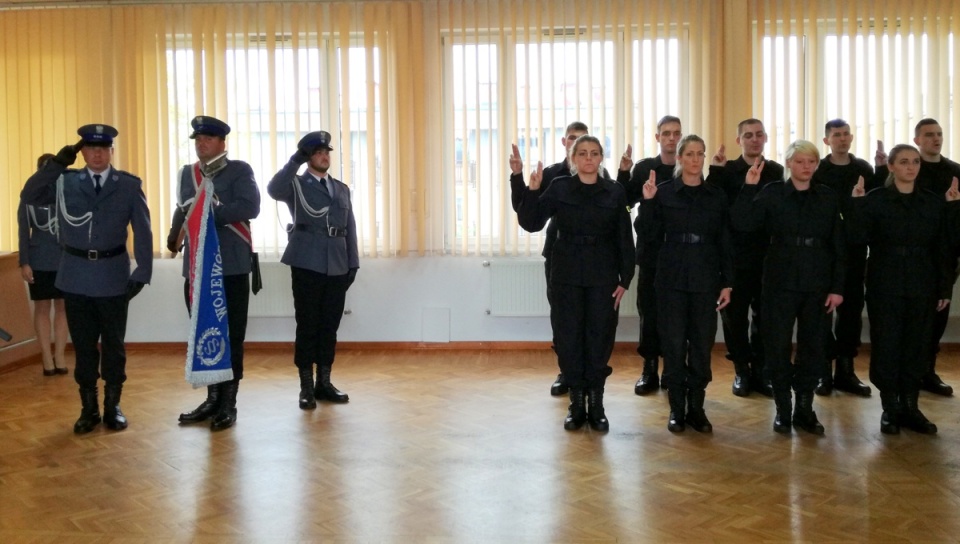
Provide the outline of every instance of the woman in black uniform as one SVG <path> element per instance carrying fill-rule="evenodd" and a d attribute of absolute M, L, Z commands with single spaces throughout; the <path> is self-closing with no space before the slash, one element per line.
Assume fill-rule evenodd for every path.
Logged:
<path fill-rule="evenodd" d="M 710 361 L 717 328 L 717 312 L 727 306 L 730 300 L 733 278 L 728 200 L 723 190 L 716 185 L 704 183 L 703 168 L 705 157 L 705 142 L 697 135 L 687 135 L 679 144 L 673 179 L 657 186 L 653 173 L 643 187 L 643 200 L 639 211 L 644 243 L 662 242 L 657 264 L 656 283 L 658 314 L 658 332 L 664 364 L 662 384 L 668 391 L 670 406 L 668 430 L 681 433 L 687 423 L 697 432 L 712 432 L 712 427 L 704 411 L 705 388 L 712 379 Z"/>
<path fill-rule="evenodd" d="M 883 409 L 880 428 L 884 434 L 898 434 L 902 425 L 918 433 L 935 434 L 938 428 L 917 408 L 921 381 L 928 369 L 922 364 L 926 338 L 931 334 L 934 312 L 946 309 L 952 292 L 952 256 L 956 254 L 947 223 L 948 205 L 952 216 L 954 203 L 960 198 L 956 177 L 945 197 L 916 186 L 915 181 L 921 165 L 919 152 L 910 145 L 896 145 L 887 156 L 890 174 L 886 186 L 872 190 L 866 196 L 862 177 L 853 190 L 854 204 L 850 221 L 852 243 L 865 243 L 870 246 L 866 280 L 866 302 L 870 326 L 871 351 L 870 378 L 879 390 Z"/>
<path fill-rule="evenodd" d="M 23 279 L 27 282 L 31 300 L 34 304 L 34 326 L 41 349 L 44 376 L 68 373 L 64 355 L 68 332 L 63 294 L 55 285 L 61 250 L 57 235 L 57 219 L 53 206 L 30 206 L 21 201 L 18 208 L 19 262 Z M 54 155 L 44 154 L 38 158 L 37 167 L 39 171 Z M 53 310 L 53 327 L 51 328 L 51 306 Z M 51 333 L 55 350 L 51 351 Z"/>
<path fill-rule="evenodd" d="M 556 329 L 556 349 L 561 369 L 570 387 L 570 408 L 563 427 L 568 430 L 578 430 L 588 419 L 593 430 L 606 431 L 610 428 L 603 406 L 604 384 L 612 369 L 607 365 L 615 342 L 619 303 L 633 277 L 635 265 L 633 234 L 623 186 L 600 176 L 604 151 L 599 140 L 591 135 L 578 137 L 571 150 L 571 176 L 556 178 L 542 195 L 537 195 L 542 178 L 542 164 L 531 174 L 529 186 L 524 190 L 518 212 L 519 223 L 526 231 L 537 232 L 551 217 L 558 230 L 551 261 L 551 319 Z"/>
<path fill-rule="evenodd" d="M 789 145 L 785 155 L 788 178 L 785 182 L 770 183 L 761 190 L 756 189 L 764 163 L 759 160 L 748 172 L 745 184 L 732 207 L 732 224 L 736 230 L 759 231 L 771 237 L 764 263 L 761 300 L 765 358 L 771 374 L 777 413 L 774 423 L 774 431 L 789 435 L 792 425 L 813 434 L 823 434 L 824 430 L 812 408 L 814 390 L 826 364 L 825 341 L 828 316 L 843 300 L 845 239 L 842 227 L 838 194 L 822 184 L 810 184 L 820 159 L 819 150 L 811 142 L 799 140 Z M 791 363 L 792 339 L 795 323 L 797 328 L 797 349 L 795 364 Z M 796 395 L 796 407 L 791 417 L 791 386 Z"/>

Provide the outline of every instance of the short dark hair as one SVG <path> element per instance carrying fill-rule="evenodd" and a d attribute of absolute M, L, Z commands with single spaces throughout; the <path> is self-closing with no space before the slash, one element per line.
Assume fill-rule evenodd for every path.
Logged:
<path fill-rule="evenodd" d="M 669 123 L 676 123 L 682 125 L 681 121 L 678 117 L 670 115 L 666 115 L 659 120 L 657 124 L 657 132 L 659 133 L 663 125 Z"/>
<path fill-rule="evenodd" d="M 759 119 L 753 118 L 749 118 L 742 121 L 738 124 L 738 137 L 742 134 L 744 125 L 755 124 L 759 124 L 763 127 L 763 123 Z"/>
<path fill-rule="evenodd" d="M 832 129 L 837 129 L 845 127 L 849 127 L 849 123 L 842 119 L 839 118 L 828 121 L 825 125 L 825 137 L 829 136 Z"/>
<path fill-rule="evenodd" d="M 924 118 L 919 121 L 915 127 L 915 136 L 919 136 L 922 127 L 928 125 L 932 125 L 934 124 L 939 125 L 938 121 L 932 118 Z"/>
<path fill-rule="evenodd" d="M 575 121 L 566 126 L 565 135 L 573 131 L 582 132 L 589 132 L 589 127 L 584 123 L 579 121 Z"/>

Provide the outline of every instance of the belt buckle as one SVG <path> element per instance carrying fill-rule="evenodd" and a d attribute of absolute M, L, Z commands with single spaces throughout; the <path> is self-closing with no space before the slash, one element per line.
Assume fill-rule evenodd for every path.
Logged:
<path fill-rule="evenodd" d="M 91 249 L 87 251 L 87 259 L 91 261 L 95 261 L 99 259 L 99 255 L 98 250 L 92 249 Z"/>
<path fill-rule="evenodd" d="M 687 236 L 689 236 L 689 243 L 694 244 L 699 244 L 701 241 L 701 237 L 697 234 L 691 233 Z"/>
<path fill-rule="evenodd" d="M 327 228 L 328 234 L 330 237 L 337 237 L 338 235 L 339 229 L 336 227 L 332 226 L 328 226 Z"/>

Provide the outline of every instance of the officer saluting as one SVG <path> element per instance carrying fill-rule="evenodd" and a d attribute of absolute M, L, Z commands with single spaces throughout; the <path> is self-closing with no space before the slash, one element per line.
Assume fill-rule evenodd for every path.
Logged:
<path fill-rule="evenodd" d="M 124 343 L 129 300 L 151 280 L 153 247 L 149 213 L 140 178 L 112 167 L 113 140 L 119 133 L 113 126 L 94 124 L 77 129 L 82 142 L 63 147 L 56 156 L 28 179 L 20 195 L 27 205 L 55 205 L 60 219 L 60 239 L 63 249 L 55 284 L 64 294 L 68 326 L 76 352 L 75 379 L 78 384 L 82 405 L 81 415 L 73 427 L 76 434 L 91 432 L 101 421 L 97 392 L 97 380 L 102 376 L 105 383 L 103 422 L 111 430 L 121 430 L 127 428 L 127 421 L 119 406 L 125 371 L 126 356 Z M 128 247 L 128 226 L 132 227 L 134 238 L 134 255 L 137 265 L 131 274 Z M 75 162 L 78 151 L 83 155 L 87 168 L 77 170 L 66 168 Z"/>
<path fill-rule="evenodd" d="M 293 297 L 295 306 L 296 332 L 294 362 L 298 369 L 301 386 L 298 404 L 302 410 L 316 408 L 315 399 L 343 403 L 348 402 L 349 397 L 330 383 L 330 376 L 335 354 L 337 333 L 343 313 L 346 292 L 354 280 L 359 266 L 359 259 L 356 227 L 348 186 L 329 175 L 331 144 L 331 135 L 324 131 L 315 131 L 304 136 L 298 144 L 298 150 L 268 184 L 267 191 L 272 198 L 287 204 L 293 217 L 293 224 L 288 226 L 289 240 L 281 261 L 291 267 Z M 303 162 L 308 164 L 304 175 L 296 175 Z M 316 385 L 313 381 L 313 363 L 317 365 Z"/>
<path fill-rule="evenodd" d="M 233 381 L 208 386 L 208 396 L 195 410 L 179 415 L 180 423 L 191 423 L 203 421 L 212 417 L 211 430 L 221 430 L 232 426 L 237 418 L 236 401 L 239 382 L 243 376 L 243 344 L 246 331 L 253 255 L 250 222 L 260 214 L 260 195 L 253 171 L 248 162 L 227 160 L 225 137 L 232 130 L 226 123 L 210 116 L 197 116 L 190 122 L 194 132 L 189 136 L 194 142 L 198 162 L 182 167 L 178 176 L 178 207 L 168 239 L 168 249 L 175 253 L 180 249 L 179 240 L 184 214 L 193 201 L 204 178 L 212 179 L 214 186 L 213 212 L 220 244 L 227 309 Z M 189 311 L 189 280 L 184 281 L 184 294 Z M 183 276 L 189 279 L 189 259 L 184 259 Z"/>

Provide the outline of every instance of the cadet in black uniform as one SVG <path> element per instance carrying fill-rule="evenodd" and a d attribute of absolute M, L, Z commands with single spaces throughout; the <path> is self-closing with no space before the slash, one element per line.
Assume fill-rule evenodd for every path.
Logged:
<path fill-rule="evenodd" d="M 570 176 L 569 153 L 576 140 L 581 136 L 588 134 L 588 125 L 575 120 L 566 127 L 565 135 L 561 141 L 565 149 L 565 157 L 563 161 L 551 165 L 543 169 L 543 175 L 538 194 L 543 194 L 556 178 Z M 511 174 L 510 178 L 511 192 L 511 201 L 514 211 L 518 213 L 524 192 L 528 190 L 523 179 L 522 169 L 523 163 L 518 146 L 514 144 L 510 160 Z M 542 254 L 545 259 L 545 273 L 548 303 L 552 307 L 551 284 L 551 252 L 557 236 L 557 228 L 551 221 L 547 226 L 547 231 Z M 621 159 L 618 175 L 618 182 L 626 183 L 632 163 L 630 158 L 632 153 L 630 145 Z M 567 394 L 569 387 L 561 370 L 550 390 L 551 396 L 561 396 Z M 554 349 L 556 345 L 556 327 L 551 317 Z M 607 170 L 602 167 L 602 175 L 609 180 Z"/>
<path fill-rule="evenodd" d="M 920 169 L 915 183 L 918 188 L 929 190 L 939 195 L 945 194 L 954 178 L 960 178 L 960 164 L 950 160 L 941 154 L 943 142 L 943 131 L 937 120 L 926 118 L 919 121 L 916 125 L 914 143 L 919 147 L 921 162 Z M 923 356 L 929 367 L 923 378 L 921 388 L 929 392 L 944 396 L 952 396 L 953 388 L 942 381 L 935 370 L 940 341 L 945 331 L 949 317 L 948 308 L 935 313 L 931 337 Z M 888 173 L 885 156 L 882 149 L 882 142 L 878 142 L 877 163 L 877 174 L 885 177 Z"/>
<path fill-rule="evenodd" d="M 954 249 L 947 223 L 947 205 L 943 196 L 917 187 L 915 181 L 921 165 L 920 154 L 910 145 L 897 145 L 891 151 L 887 160 L 893 181 L 889 186 L 872 190 L 864 197 L 865 188 L 862 183 L 853 188 L 854 212 L 849 216 L 850 230 L 857 242 L 869 244 L 870 252 L 867 279 L 867 306 L 870 323 L 871 352 L 870 377 L 879 390 L 882 404 L 881 433 L 898 434 L 902 425 L 919 433 L 932 434 L 938 430 L 917 407 L 921 381 L 926 371 L 922 357 L 933 324 L 934 310 L 945 313 L 950 301 L 952 286 Z M 946 192 L 946 201 L 957 201 L 960 196 L 955 183 Z"/>
<path fill-rule="evenodd" d="M 818 395 L 829 395 L 834 389 L 865 397 L 871 394 L 870 387 L 862 383 L 855 373 L 854 360 L 861 344 L 862 318 L 864 303 L 864 278 L 867 252 L 865 244 L 847 242 L 844 303 L 837 308 L 834 328 L 827 327 L 827 365 L 815 391 Z M 869 163 L 849 153 L 853 137 L 848 123 L 840 118 L 826 122 L 824 143 L 830 147 L 831 153 L 821 160 L 812 183 L 826 185 L 835 191 L 840 199 L 842 213 L 847 217 L 852 206 L 851 192 L 861 177 L 865 181 L 868 190 L 877 185 L 873 182 L 874 172 Z M 836 358 L 836 372 L 832 377 L 832 362 Z"/>
<path fill-rule="evenodd" d="M 762 338 L 761 281 L 763 274 L 764 251 L 770 240 L 762 233 L 750 233 L 739 231 L 735 222 L 732 231 L 734 251 L 735 281 L 731 302 L 721 314 L 724 337 L 728 351 L 727 357 L 734 363 L 736 374 L 732 387 L 733 395 L 745 397 L 753 390 L 768 396 L 772 395 L 768 373 L 764 372 L 764 342 Z M 741 157 L 731 162 L 727 162 L 723 145 L 713 158 L 709 172 L 708 183 L 717 184 L 725 190 L 731 203 L 736 201 L 749 169 L 759 160 L 763 163 L 758 188 L 784 179 L 784 167 L 772 160 L 765 160 L 762 155 L 768 137 L 760 120 L 750 118 L 739 123 L 737 142 L 742 150 Z"/>
<path fill-rule="evenodd" d="M 704 141 L 696 135 L 688 135 L 680 142 L 675 179 L 658 186 L 653 171 L 644 187 L 640 215 L 644 241 L 663 240 L 657 260 L 656 287 L 659 316 L 658 323 L 664 361 L 663 384 L 668 391 L 671 408 L 668 429 L 674 432 L 684 431 L 686 423 L 699 432 L 712 432 L 712 426 L 704 412 L 705 388 L 712 379 L 710 363 L 717 325 L 717 311 L 726 307 L 730 301 L 733 271 L 731 241 L 728 228 L 729 210 L 727 197 L 719 186 L 702 183 L 705 149 Z"/>
<path fill-rule="evenodd" d="M 659 390 L 658 362 L 661 352 L 658 328 L 656 291 L 654 285 L 656 275 L 657 253 L 663 242 L 662 238 L 644 241 L 639 214 L 634 224 L 637 234 L 637 263 L 639 267 L 638 290 L 636 304 L 641 323 L 640 337 L 637 352 L 644 360 L 642 373 L 635 385 L 634 393 L 638 395 L 645 395 Z M 634 167 L 630 180 L 625 186 L 627 193 L 628 203 L 632 206 L 643 199 L 642 189 L 650 177 L 651 172 L 655 173 L 655 180 L 657 184 L 673 180 L 677 146 L 682 135 L 681 121 L 678 117 L 668 115 L 659 120 L 655 137 L 660 146 L 659 155 L 641 160 Z"/>
<path fill-rule="evenodd" d="M 586 135 L 578 138 L 571 151 L 572 176 L 555 179 L 550 188 L 542 194 L 538 194 L 542 178 L 542 165 L 530 176 L 530 186 L 523 193 L 518 215 L 520 226 L 531 232 L 541 229 L 550 217 L 557 226 L 557 237 L 551 256 L 552 321 L 556 328 L 556 348 L 560 366 L 570 388 L 570 411 L 563 425 L 568 431 L 580 428 L 588 419 L 593 430 L 606 431 L 609 427 L 603 404 L 604 383 L 612 371 L 608 364 L 614 345 L 620 300 L 631 282 L 635 266 L 634 243 L 624 189 L 620 184 L 603 178 L 600 174 L 603 150 L 598 138 Z M 589 409 L 585 397 L 589 399 Z"/>
<path fill-rule="evenodd" d="M 129 302 L 152 278 L 153 244 L 148 207 L 140 178 L 112 167 L 113 141 L 119 132 L 109 125 L 94 124 L 78 128 L 82 143 L 64 147 L 46 164 L 28 179 L 21 193 L 21 200 L 27 205 L 56 207 L 62 250 L 55 285 L 64 295 L 68 326 L 76 354 L 74 378 L 78 385 L 82 406 L 81 414 L 74 426 L 74 433 L 81 434 L 92 431 L 101 421 L 111 430 L 124 430 L 129 424 L 119 405 L 123 386 L 126 379 L 125 336 Z M 131 259 L 127 247 L 129 227 L 133 231 L 136 268 L 131 272 Z M 102 418 L 99 410 L 97 384 L 102 376 L 104 383 L 104 409 Z M 79 169 L 70 169 L 80 151 L 87 167 Z"/>
<path fill-rule="evenodd" d="M 732 223 L 736 230 L 762 233 L 770 242 L 764 262 L 762 294 L 762 314 L 764 350 L 772 381 L 777 412 L 773 430 L 780 433 L 790 433 L 791 415 L 791 385 L 796 393 L 796 409 L 793 413 L 793 425 L 813 434 L 823 434 L 824 430 L 812 408 L 814 390 L 825 362 L 824 339 L 829 315 L 842 301 L 845 241 L 838 197 L 829 187 L 810 184 L 820 158 L 816 145 L 799 139 L 789 146 L 786 153 L 786 162 L 791 177 L 785 182 L 772 183 L 760 191 L 758 187 L 764 165 L 760 161 L 748 171 L 744 187 L 732 208 Z M 795 321 L 797 326 L 797 344 L 796 365 L 791 364 L 791 342 Z"/>

